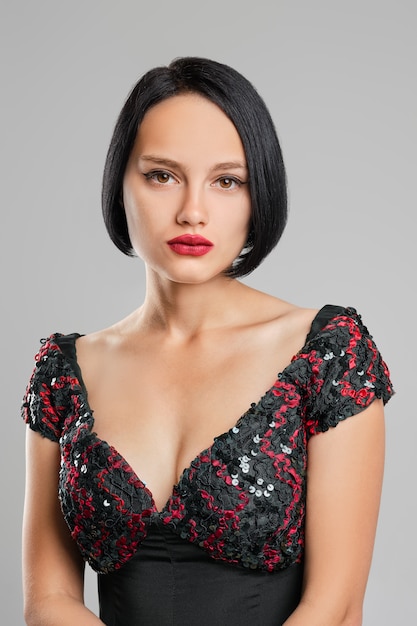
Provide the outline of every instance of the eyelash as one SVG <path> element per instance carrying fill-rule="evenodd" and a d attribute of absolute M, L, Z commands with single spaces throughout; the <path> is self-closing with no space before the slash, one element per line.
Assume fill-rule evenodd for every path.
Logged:
<path fill-rule="evenodd" d="M 168 172 L 164 170 L 153 170 L 144 174 L 145 178 L 150 181 L 159 186 L 163 186 L 169 183 L 165 182 L 160 182 L 155 179 L 158 175 L 165 175 L 175 180 L 175 176 Z M 235 184 L 238 188 L 248 183 L 234 176 L 229 176 L 225 175 L 220 177 L 214 182 L 216 183 L 227 180 Z M 219 187 L 226 191 L 235 189 L 235 187 L 230 188 L 226 187 Z"/>
<path fill-rule="evenodd" d="M 245 183 L 245 182 L 236 177 L 232 176 L 220 176 L 215 182 L 225 181 L 226 180 L 230 181 L 235 184 L 238 188 L 247 183 Z M 233 190 L 234 188 L 235 187 L 229 188 L 225 187 L 227 188 L 220 187 L 221 189 L 228 190 Z"/>
<path fill-rule="evenodd" d="M 175 177 L 170 173 L 164 170 L 153 170 L 149 172 L 144 174 L 145 178 L 150 181 L 158 185 L 163 186 L 168 183 L 162 183 L 156 180 L 155 178 L 159 175 L 165 175 L 173 179 L 175 179 Z"/>

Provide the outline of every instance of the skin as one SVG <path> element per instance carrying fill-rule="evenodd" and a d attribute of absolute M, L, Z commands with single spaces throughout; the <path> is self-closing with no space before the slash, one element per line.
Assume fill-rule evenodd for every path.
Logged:
<path fill-rule="evenodd" d="M 226 277 L 224 273 L 245 244 L 250 218 L 250 198 L 244 150 L 235 127 L 218 107 L 197 95 L 178 95 L 148 110 L 139 130 L 124 176 L 123 198 L 132 246 L 146 264 L 147 287 L 144 303 L 128 317 L 109 328 L 78 339 L 77 356 L 89 394 L 97 435 L 115 446 L 149 488 L 159 511 L 164 506 L 183 470 L 218 435 L 232 427 L 253 401 L 257 401 L 304 343 L 316 311 L 297 307 Z M 377 401 L 357 417 L 352 417 L 330 431 L 312 438 L 309 447 L 306 560 L 304 590 L 301 603 L 285 626 L 360 626 L 362 605 L 371 559 L 379 504 L 383 467 L 384 429 L 382 404 Z M 24 524 L 24 580 L 27 623 L 33 626 L 73 624 L 77 619 L 86 626 L 103 623 L 83 606 L 83 565 L 60 513 L 57 494 L 59 459 L 58 446 L 27 430 L 27 484 Z M 202 235 L 214 244 L 209 253 L 199 257 L 178 255 L 166 242 L 184 233 Z"/>

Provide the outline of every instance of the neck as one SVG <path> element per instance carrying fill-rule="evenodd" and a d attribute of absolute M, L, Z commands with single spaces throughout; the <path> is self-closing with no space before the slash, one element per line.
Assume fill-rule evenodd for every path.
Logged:
<path fill-rule="evenodd" d="M 238 293 L 245 289 L 244 285 L 237 281 L 222 275 L 202 284 L 182 284 L 162 279 L 159 275 L 147 268 L 147 287 L 144 303 L 140 310 L 141 322 L 155 329 L 166 331 L 170 334 L 185 337 L 192 337 L 197 335 L 202 331 L 227 326 L 237 320 L 240 308 Z"/>

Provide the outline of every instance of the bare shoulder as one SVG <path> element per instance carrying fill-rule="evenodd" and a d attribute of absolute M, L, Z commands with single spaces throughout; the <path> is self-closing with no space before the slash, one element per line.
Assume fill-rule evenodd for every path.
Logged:
<path fill-rule="evenodd" d="M 302 307 L 271 295 L 255 291 L 251 295 L 252 301 L 249 309 L 253 318 L 252 328 L 256 329 L 255 336 L 257 341 L 267 349 L 276 354 L 282 355 L 282 368 L 286 365 L 289 361 L 306 343 L 306 339 L 318 310 L 314 308 Z"/>
<path fill-rule="evenodd" d="M 133 314 L 111 326 L 83 335 L 77 339 L 76 345 L 78 361 L 87 366 L 95 367 L 99 366 L 103 357 L 116 352 L 125 345 L 129 345 L 129 331 L 133 326 Z"/>
<path fill-rule="evenodd" d="M 110 328 L 101 329 L 88 334 L 85 334 L 78 338 L 76 343 L 77 347 L 77 355 L 82 354 L 88 354 L 92 356 L 97 355 L 103 351 L 103 349 L 108 349 L 115 340 L 115 335 L 113 327 L 108 327 Z"/>
<path fill-rule="evenodd" d="M 272 318 L 271 324 L 279 338 L 292 347 L 291 351 L 295 354 L 300 349 L 304 346 L 307 336 L 310 331 L 313 321 L 319 311 L 316 309 L 303 307 L 285 302 L 279 311 L 277 316 Z"/>
<path fill-rule="evenodd" d="M 305 338 L 311 327 L 312 323 L 318 312 L 318 309 L 299 306 L 274 296 L 259 291 L 253 290 L 253 307 L 259 322 L 260 323 L 270 327 L 274 327 L 285 335 L 298 335 Z"/>

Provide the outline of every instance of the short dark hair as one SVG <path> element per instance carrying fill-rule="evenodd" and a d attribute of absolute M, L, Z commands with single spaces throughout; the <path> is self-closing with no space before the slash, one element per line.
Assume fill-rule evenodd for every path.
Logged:
<path fill-rule="evenodd" d="M 132 89 L 118 117 L 108 150 L 104 169 L 102 189 L 102 205 L 104 220 L 111 239 L 124 254 L 133 255 L 124 209 L 121 200 L 124 173 L 141 123 L 147 111 L 156 104 L 176 95 L 187 93 L 199 94 L 219 106 L 234 124 L 243 144 L 247 162 L 252 211 L 247 243 L 241 254 L 226 274 L 232 277 L 244 276 L 253 271 L 271 251 L 279 241 L 287 221 L 287 183 L 282 153 L 273 121 L 265 103 L 251 83 L 237 71 L 226 65 L 209 59 L 194 57 L 182 57 L 174 60 L 170 65 L 154 68 L 145 73 Z"/>

